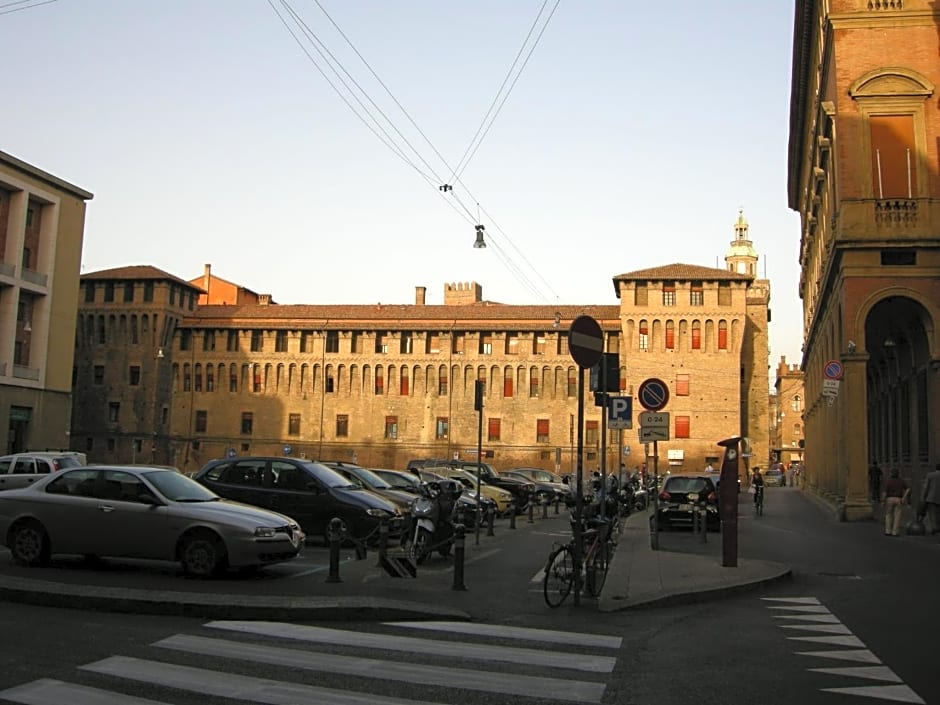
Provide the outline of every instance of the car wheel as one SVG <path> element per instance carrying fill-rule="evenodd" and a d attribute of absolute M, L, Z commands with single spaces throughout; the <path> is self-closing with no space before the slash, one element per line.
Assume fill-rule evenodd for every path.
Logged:
<path fill-rule="evenodd" d="M 49 538 L 45 529 L 38 521 L 30 520 L 16 525 L 11 532 L 10 548 L 13 559 L 17 564 L 25 566 L 42 566 L 49 562 L 50 551 Z"/>
<path fill-rule="evenodd" d="M 184 572 L 188 575 L 195 577 L 208 577 L 222 572 L 227 567 L 226 551 L 223 543 L 216 535 L 208 531 L 200 531 L 188 535 L 183 539 L 180 549 L 180 559 Z"/>

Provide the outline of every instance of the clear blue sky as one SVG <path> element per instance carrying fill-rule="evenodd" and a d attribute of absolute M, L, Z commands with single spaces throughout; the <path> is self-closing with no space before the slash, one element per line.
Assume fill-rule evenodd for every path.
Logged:
<path fill-rule="evenodd" d="M 676 262 L 721 267 L 741 206 L 772 291 L 771 368 L 783 356 L 798 364 L 802 339 L 798 276 L 799 218 L 786 205 L 786 156 L 793 8 L 790 2 L 676 0 L 668 4 L 599 0 L 481 0 L 460 3 L 424 0 L 271 0 L 319 65 L 330 70 L 285 8 L 291 8 L 376 106 L 359 97 L 378 119 L 409 158 L 398 157 L 357 118 L 298 45 L 267 0 L 61 0 L 0 16 L 0 56 L 5 67 L 0 149 L 95 193 L 88 209 L 82 271 L 149 263 L 184 278 L 197 277 L 208 262 L 216 274 L 287 303 L 412 303 L 416 286 L 427 286 L 429 304 L 442 303 L 444 283 L 477 281 L 486 299 L 508 303 L 617 304 L 611 277 L 628 271 Z M 455 180 L 452 175 L 482 123 L 490 128 Z M 488 249 L 472 249 L 477 221 L 485 225 Z M 388 89 L 394 101 L 346 42 L 344 34 Z M 495 120 L 484 120 L 493 102 L 506 97 Z M 0 0 L 0 13 L 41 1 L 12 5 Z M 454 192 L 442 196 L 440 183 L 454 183 Z M 420 132 L 395 104 L 403 105 Z"/>

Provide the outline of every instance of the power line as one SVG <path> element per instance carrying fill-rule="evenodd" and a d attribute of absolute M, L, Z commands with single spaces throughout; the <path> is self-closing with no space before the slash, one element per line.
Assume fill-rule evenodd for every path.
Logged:
<path fill-rule="evenodd" d="M 19 5 L 24 5 L 24 3 L 31 2 L 31 0 L 15 0 L 14 2 L 10 2 L 0 5 L 0 15 L 4 15 L 25 10 L 33 9 L 41 6 L 50 4 L 59 0 L 44 0 L 31 5 L 20 7 L 15 7 L 12 9 L 4 9 Z"/>

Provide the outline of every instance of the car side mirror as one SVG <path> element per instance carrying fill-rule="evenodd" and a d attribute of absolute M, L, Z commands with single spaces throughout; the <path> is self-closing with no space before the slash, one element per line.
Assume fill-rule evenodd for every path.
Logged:
<path fill-rule="evenodd" d="M 136 501 L 139 503 L 152 506 L 162 506 L 163 503 L 159 501 L 156 497 L 148 493 L 142 493 L 136 496 Z"/>

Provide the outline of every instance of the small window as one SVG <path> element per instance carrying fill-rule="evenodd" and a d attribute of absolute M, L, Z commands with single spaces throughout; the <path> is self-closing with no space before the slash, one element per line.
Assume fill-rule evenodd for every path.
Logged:
<path fill-rule="evenodd" d="M 413 351 L 413 332 L 409 331 L 402 331 L 400 334 L 400 354 L 411 354 Z"/>
<path fill-rule="evenodd" d="M 192 330 L 182 330 L 180 333 L 180 351 L 188 351 L 192 349 Z"/>
<path fill-rule="evenodd" d="M 237 330 L 229 330 L 227 333 L 227 339 L 226 350 L 229 352 L 237 352 L 239 349 L 239 339 Z"/>
<path fill-rule="evenodd" d="M 648 321 L 642 320 L 639 324 L 639 349 L 644 351 L 649 349 L 649 334 Z"/>
<path fill-rule="evenodd" d="M 532 398 L 537 398 L 539 395 L 539 383 L 538 370 L 533 368 L 530 372 L 529 397 Z"/>
<path fill-rule="evenodd" d="M 597 420 L 587 420 L 585 423 L 585 429 L 584 442 L 587 446 L 596 447 L 599 441 L 599 424 Z"/>
<path fill-rule="evenodd" d="M 490 333 L 481 333 L 480 336 L 479 348 L 478 352 L 482 355 L 492 355 L 493 351 L 493 335 Z"/>
<path fill-rule="evenodd" d="M 690 392 L 690 374 L 677 374 L 675 390 L 676 396 L 688 396 Z"/>
<path fill-rule="evenodd" d="M 488 418 L 488 424 L 487 441 L 499 441 L 501 433 L 501 420 L 498 418 Z"/>
<path fill-rule="evenodd" d="M 133 282 L 126 282 L 124 286 L 124 290 L 123 299 L 124 303 L 132 303 L 134 299 L 135 286 Z"/>
<path fill-rule="evenodd" d="M 665 348 L 668 350 L 673 350 L 676 348 L 675 337 L 675 328 L 673 320 L 667 320 L 665 327 Z"/>
<path fill-rule="evenodd" d="M 691 328 L 691 349 L 696 350 L 701 349 L 701 325 L 700 321 L 693 321 Z"/>
<path fill-rule="evenodd" d="M 331 330 L 326 332 L 325 352 L 328 353 L 334 354 L 339 352 L 339 331 Z"/>
<path fill-rule="evenodd" d="M 506 333 L 506 342 L 505 353 L 509 355 L 515 355 L 519 354 L 519 334 L 516 332 Z"/>
<path fill-rule="evenodd" d="M 512 398 L 514 393 L 513 384 L 514 382 L 512 369 L 506 369 L 504 375 L 503 394 L 504 398 Z"/>
<path fill-rule="evenodd" d="M 140 366 L 130 366 L 129 371 L 129 384 L 132 386 L 138 386 L 140 383 Z"/>
<path fill-rule="evenodd" d="M 288 344 L 287 331 L 276 331 L 275 336 L 275 352 L 288 352 Z"/>
<path fill-rule="evenodd" d="M 95 299 L 95 284 L 91 282 L 86 282 L 84 285 L 84 291 L 85 295 L 84 299 L 86 303 L 93 303 Z"/>
<path fill-rule="evenodd" d="M 288 421 L 288 435 L 295 436 L 300 435 L 301 417 L 300 413 L 290 413 Z"/>
<path fill-rule="evenodd" d="M 375 337 L 375 346 L 374 351 L 378 354 L 388 354 L 387 333 L 383 332 L 376 332 Z"/>
<path fill-rule="evenodd" d="M 385 416 L 385 430 L 384 437 L 387 439 L 398 439 L 398 421 L 397 416 Z"/>
<path fill-rule="evenodd" d="M 115 423 L 119 421 L 120 411 L 120 402 L 109 402 L 108 407 L 108 418 L 109 422 Z"/>
<path fill-rule="evenodd" d="M 115 296 L 115 286 L 113 282 L 106 282 L 104 289 L 104 302 L 114 302 Z"/>
<path fill-rule="evenodd" d="M 690 300 L 690 304 L 693 306 L 702 306 L 704 303 L 703 287 L 702 282 L 694 281 L 691 283 Z"/>
<path fill-rule="evenodd" d="M 263 351 L 263 331 L 255 330 L 251 332 L 250 352 L 259 352 Z"/>
<path fill-rule="evenodd" d="M 152 281 L 144 282 L 144 302 L 152 302 L 154 299 L 154 284 Z"/>
<path fill-rule="evenodd" d="M 685 415 L 681 416 L 675 416 L 675 438 L 690 438 L 690 417 Z"/>
<path fill-rule="evenodd" d="M 731 287 L 729 282 L 718 282 L 718 306 L 730 306 L 732 303 Z"/>
<path fill-rule="evenodd" d="M 648 305 L 648 290 L 646 282 L 637 282 L 634 293 L 634 305 L 638 307 L 644 307 Z"/>
<path fill-rule="evenodd" d="M 444 440 L 448 438 L 449 428 L 449 421 L 447 417 L 437 417 L 436 422 L 436 432 L 435 436 L 437 440 Z"/>
<path fill-rule="evenodd" d="M 207 410 L 197 410 L 195 414 L 195 426 L 194 431 L 197 433 L 207 433 Z"/>
<path fill-rule="evenodd" d="M 727 322 L 725 321 L 720 321 L 718 331 L 718 350 L 728 350 Z"/>
<path fill-rule="evenodd" d="M 674 282 L 668 282 L 663 284 L 663 306 L 676 306 L 676 288 Z"/>
<path fill-rule="evenodd" d="M 375 370 L 374 389 L 375 395 L 384 395 L 384 381 L 383 372 L 381 367 L 377 367 Z"/>
<path fill-rule="evenodd" d="M 207 330 L 203 332 L 203 345 L 202 347 L 203 351 L 215 351 L 215 330 Z"/>
<path fill-rule="evenodd" d="M 549 434 L 550 423 L 549 419 L 537 419 L 537 442 L 542 443 L 546 443 L 550 441 Z"/>
<path fill-rule="evenodd" d="M 104 366 L 100 365 L 95 365 L 93 369 L 93 383 L 96 385 L 102 385 L 104 381 Z"/>
<path fill-rule="evenodd" d="M 445 367 L 441 367 L 439 374 L 438 383 L 438 392 L 439 396 L 447 396 L 449 387 L 448 382 L 448 375 Z"/>
<path fill-rule="evenodd" d="M 336 438 L 343 438 L 348 437 L 349 431 L 349 416 L 345 414 L 340 414 L 336 416 Z"/>
<path fill-rule="evenodd" d="M 408 396 L 410 390 L 408 370 L 407 368 L 402 368 L 400 375 L 400 396 Z"/>
<path fill-rule="evenodd" d="M 241 415 L 241 435 L 251 435 L 253 432 L 253 412 L 243 412 Z"/>

